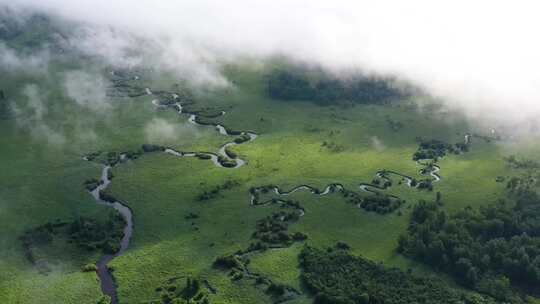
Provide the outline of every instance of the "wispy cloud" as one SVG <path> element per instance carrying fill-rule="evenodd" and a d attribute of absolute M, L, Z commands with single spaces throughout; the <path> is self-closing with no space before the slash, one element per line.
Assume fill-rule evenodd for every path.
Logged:
<path fill-rule="evenodd" d="M 200 82 L 223 84 L 227 83 L 219 71 L 219 63 L 243 56 L 262 57 L 280 54 L 299 60 L 322 65 L 331 70 L 340 71 L 360 68 L 366 71 L 394 74 L 417 83 L 436 96 L 442 97 L 448 106 L 463 110 L 471 118 L 510 123 L 533 119 L 540 115 L 540 42 L 534 40 L 540 21 L 535 14 L 539 9 L 536 1 L 454 1 L 413 0 L 408 2 L 393 0 L 369 1 L 307 1 L 263 0 L 254 2 L 246 0 L 223 1 L 213 0 L 187 1 L 161 1 L 139 0 L 136 4 L 127 0 L 106 1 L 16 0 L 15 3 L 82 22 L 96 33 L 84 36 L 80 46 L 116 63 L 138 64 L 139 60 L 152 63 L 155 68 L 174 70 Z"/>
<path fill-rule="evenodd" d="M 60 132 L 51 128 L 47 122 L 46 117 L 48 110 L 44 94 L 36 84 L 26 84 L 22 90 L 22 94 L 26 101 L 24 105 L 20 103 L 10 105 L 17 117 L 16 121 L 19 126 L 23 128 L 27 128 L 35 140 L 42 140 L 52 145 L 63 145 L 66 141 L 65 136 Z"/>
<path fill-rule="evenodd" d="M 145 133 L 146 139 L 149 143 L 160 144 L 171 144 L 178 143 L 180 140 L 185 141 L 189 141 L 197 136 L 197 130 L 191 124 L 185 123 L 173 123 L 167 120 L 160 118 L 155 118 L 148 122 L 145 127 Z"/>
<path fill-rule="evenodd" d="M 25 55 L 18 54 L 16 50 L 8 47 L 0 41 L 0 71 L 12 73 L 24 72 L 31 73 L 46 73 L 48 68 L 48 64 L 50 60 L 50 52 L 46 49 L 42 49 L 36 50 L 33 54 Z"/>
<path fill-rule="evenodd" d="M 64 74 L 64 88 L 67 95 L 70 98 L 80 105 L 98 111 L 104 111 L 110 108 L 106 92 L 107 88 L 107 82 L 101 74 L 97 73 L 91 73 L 79 70 L 69 71 Z"/>
<path fill-rule="evenodd" d="M 378 151 L 382 151 L 386 149 L 386 147 L 380 139 L 376 136 L 372 136 L 370 139 L 371 143 L 373 148 Z"/>

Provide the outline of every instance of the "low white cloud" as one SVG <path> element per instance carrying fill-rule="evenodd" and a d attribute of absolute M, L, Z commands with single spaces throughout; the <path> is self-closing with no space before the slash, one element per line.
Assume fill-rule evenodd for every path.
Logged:
<path fill-rule="evenodd" d="M 109 27 L 96 25 L 90 26 L 79 26 L 68 38 L 67 43 L 69 47 L 77 50 L 83 54 L 101 59 L 107 64 L 114 67 L 123 69 L 136 67 L 142 64 L 143 60 L 142 52 L 137 52 L 136 49 L 143 45 L 147 48 L 152 48 L 152 45 L 146 41 L 142 41 L 132 34 L 121 30 Z"/>
<path fill-rule="evenodd" d="M 147 123 L 144 130 L 146 139 L 149 143 L 162 144 L 174 144 L 191 140 L 192 139 L 197 136 L 197 130 L 191 124 L 185 123 L 173 123 L 161 118 L 155 118 Z"/>
<path fill-rule="evenodd" d="M 65 136 L 61 133 L 54 130 L 45 123 L 41 123 L 35 125 L 31 130 L 32 136 L 36 139 L 46 141 L 50 145 L 59 146 L 65 144 L 66 140 Z"/>
<path fill-rule="evenodd" d="M 12 103 L 11 106 L 15 114 L 16 120 L 18 126 L 29 130 L 33 138 L 37 140 L 44 141 L 51 145 L 62 145 L 66 142 L 66 138 L 62 133 L 50 127 L 46 120 L 48 109 L 45 95 L 36 84 L 26 84 L 22 90 L 22 95 L 26 102 L 24 105 Z"/>
<path fill-rule="evenodd" d="M 373 136 L 370 138 L 371 144 L 373 148 L 374 149 L 378 151 L 382 151 L 386 149 L 386 147 L 380 139 L 376 136 Z"/>
<path fill-rule="evenodd" d="M 160 141 L 176 140 L 178 137 L 178 133 L 175 125 L 163 119 L 154 119 L 146 125 L 145 130 L 146 137 L 149 141 L 153 142 L 157 141 L 162 142 Z"/>
<path fill-rule="evenodd" d="M 77 125 L 75 129 L 76 137 L 75 141 L 79 143 L 96 143 L 99 141 L 99 137 L 96 133 L 91 127 L 83 125 Z"/>
<path fill-rule="evenodd" d="M 536 15 L 540 5 L 537 1 L 527 0 L 518 2 L 505 0 L 454 1 L 416 0 L 407 1 L 391 0 L 326 1 L 318 0 L 230 0 L 166 1 L 138 0 L 136 4 L 127 0 L 84 0 L 78 1 L 56 0 L 13 0 L 15 4 L 33 8 L 86 24 L 91 30 L 77 40 L 82 48 L 121 65 L 136 65 L 140 62 L 149 62 L 157 69 L 167 69 L 202 83 L 227 84 L 220 71 L 220 64 L 237 58 L 282 55 L 305 62 L 317 64 L 338 72 L 359 69 L 370 72 L 389 73 L 415 82 L 434 95 L 443 98 L 447 106 L 461 110 L 473 119 L 509 125 L 519 122 L 535 120 L 540 114 L 540 42 L 534 38 L 540 25 L 540 20 Z"/>
<path fill-rule="evenodd" d="M 75 71 L 69 71 L 64 74 L 64 88 L 68 97 L 75 101 L 79 105 L 98 111 L 103 111 L 110 107 L 107 97 L 107 89 L 108 83 L 101 74 L 95 73 L 90 73 L 80 70 Z"/>
<path fill-rule="evenodd" d="M 4 43 L 0 42 L 0 71 L 10 73 L 25 72 L 34 74 L 37 73 L 47 73 L 48 65 L 50 58 L 50 52 L 46 49 L 41 49 L 29 55 L 21 55 L 15 50 L 5 45 Z"/>
<path fill-rule="evenodd" d="M 30 111 L 25 114 L 25 119 L 31 121 L 42 121 L 48 110 L 42 98 L 41 94 L 37 85 L 35 84 L 28 84 L 23 88 L 22 93 L 26 97 L 27 101 L 27 106 Z"/>

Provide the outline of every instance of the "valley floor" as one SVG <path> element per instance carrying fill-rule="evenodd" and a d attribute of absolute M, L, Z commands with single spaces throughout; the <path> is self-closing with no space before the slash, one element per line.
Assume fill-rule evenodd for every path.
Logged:
<path fill-rule="evenodd" d="M 109 264 L 118 287 L 119 303 L 139 303 L 159 299 L 156 289 L 172 278 L 196 277 L 210 285 L 208 296 L 210 303 L 272 303 L 273 299 L 250 279 L 231 280 L 228 273 L 212 266 L 217 257 L 234 253 L 249 247 L 259 220 L 284 209 L 281 204 L 251 205 L 251 188 L 274 184 L 285 191 L 302 184 L 322 189 L 337 182 L 346 189 L 364 194 L 359 188 L 359 183 L 371 183 L 381 169 L 391 170 L 419 179 L 426 178 L 420 172 L 421 166 L 411 159 L 418 146 L 417 137 L 453 143 L 462 142 L 467 133 L 488 134 L 456 113 L 446 113 L 431 100 L 409 100 L 383 105 L 320 106 L 309 102 L 277 101 L 266 97 L 262 71 L 254 71 L 244 67 L 231 67 L 227 73 L 236 88 L 198 93 L 195 106 L 226 113 L 211 120 L 233 130 L 249 130 L 259 135 L 255 140 L 232 146 L 231 150 L 247 163 L 239 168 L 223 168 L 196 157 L 181 158 L 162 152 L 145 153 L 136 159 L 120 163 L 112 169 L 113 178 L 107 192 L 130 208 L 133 214 L 134 230 L 128 250 Z M 59 239 L 39 254 L 39 261 L 47 265 L 45 273 L 27 260 L 19 238 L 25 231 L 55 220 L 70 221 L 82 214 L 90 218 L 105 219 L 111 211 L 108 207 L 96 204 L 83 185 L 86 180 L 100 177 L 101 165 L 83 160 L 83 156 L 96 151 L 123 152 L 138 149 L 145 143 L 167 146 L 180 151 L 203 151 L 216 153 L 221 145 L 235 137 L 220 134 L 213 126 L 201 126 L 188 122 L 189 116 L 170 109 L 160 110 L 152 104 L 153 95 L 115 99 L 105 118 L 82 111 L 67 100 L 58 99 L 59 112 L 51 111 L 45 121 L 50 129 L 64 133 L 64 143 L 56 144 L 12 119 L 0 121 L 0 269 L 0 303 L 97 303 L 102 297 L 99 282 L 94 272 L 82 272 L 81 267 L 98 259 L 101 253 L 86 251 Z M 334 246 L 338 241 L 348 244 L 353 254 L 426 276 L 438 276 L 452 284 L 451 280 L 395 252 L 398 236 L 406 231 L 412 206 L 420 200 L 434 201 L 439 191 L 445 209 L 453 212 L 468 206 L 476 207 L 489 204 L 504 196 L 506 184 L 495 181 L 498 176 L 511 176 L 516 173 L 505 165 L 503 157 L 513 154 L 535 155 L 536 146 L 521 146 L 516 143 L 473 138 L 470 151 L 463 154 L 446 156 L 439 161 L 441 180 L 433 184 L 433 191 L 411 188 L 400 178 L 392 176 L 392 186 L 382 192 L 397 196 L 406 202 L 396 210 L 387 214 L 371 213 L 349 202 L 338 191 L 321 197 L 308 191 L 298 191 L 286 197 L 302 204 L 303 216 L 288 226 L 288 233 L 300 232 L 309 236 L 305 241 L 250 254 L 249 270 L 275 282 L 290 286 L 301 294 L 287 303 L 312 303 L 311 299 L 299 279 L 298 255 L 305 244 L 320 247 Z M 176 89 L 170 76 L 141 75 L 141 85 L 155 91 Z M 9 95 L 21 87 L 15 81 L 2 83 Z M 92 129 L 92 135 L 86 139 L 80 130 Z M 282 198 L 276 194 L 268 193 L 265 198 Z M 159 126 L 171 131 L 160 134 Z"/>

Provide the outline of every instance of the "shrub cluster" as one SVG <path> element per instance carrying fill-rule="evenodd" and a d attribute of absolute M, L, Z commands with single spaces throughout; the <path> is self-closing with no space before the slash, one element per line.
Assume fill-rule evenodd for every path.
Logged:
<path fill-rule="evenodd" d="M 249 141 L 251 139 L 249 135 L 245 133 L 243 133 L 234 139 L 234 141 L 236 144 L 240 144 Z"/>
<path fill-rule="evenodd" d="M 411 182 L 411 186 L 415 186 L 418 188 L 416 189 L 432 191 L 433 189 L 433 180 L 431 179 L 424 179 L 422 180 L 418 180 L 420 181 L 413 180 L 413 182 Z"/>
<path fill-rule="evenodd" d="M 151 304 L 167 304 L 171 303 L 180 304 L 209 304 L 208 294 L 203 289 L 199 280 L 195 278 L 188 277 L 183 285 L 182 281 L 176 278 L 170 279 L 162 286 L 156 288 L 156 291 L 159 295 L 159 299 L 150 301 Z"/>
<path fill-rule="evenodd" d="M 166 148 L 163 146 L 152 144 L 143 144 L 141 147 L 143 151 L 143 152 L 147 153 L 156 152 L 160 152 L 165 150 Z"/>
<path fill-rule="evenodd" d="M 520 195 L 525 194 L 532 190 L 534 186 L 535 187 L 539 186 L 540 182 L 538 173 L 529 172 L 521 176 L 514 176 L 508 179 L 506 185 L 506 189 L 512 194 Z"/>
<path fill-rule="evenodd" d="M 457 143 L 453 145 L 436 139 L 427 140 L 419 138 L 418 140 L 420 141 L 418 149 L 413 155 L 413 160 L 432 159 L 436 161 L 440 158 L 444 157 L 447 153 L 451 153 L 456 154 L 467 152 L 469 151 L 469 144 L 461 143 Z"/>
<path fill-rule="evenodd" d="M 97 152 L 92 152 L 88 154 L 85 156 L 88 161 L 93 161 L 103 153 L 100 151 L 95 151 Z"/>
<path fill-rule="evenodd" d="M 218 162 L 224 167 L 228 168 L 232 168 L 237 166 L 237 162 L 233 159 L 229 159 L 229 158 L 222 156 L 224 155 L 219 155 L 218 158 Z"/>
<path fill-rule="evenodd" d="M 393 197 L 387 195 L 379 194 L 370 195 L 363 198 L 360 204 L 360 207 L 367 211 L 372 211 L 376 212 L 380 214 L 385 214 L 390 213 L 399 208 L 404 202 L 403 200 Z"/>
<path fill-rule="evenodd" d="M 405 203 L 405 201 L 399 198 L 392 196 L 379 192 L 375 194 L 370 195 L 362 196 L 357 193 L 353 191 L 347 190 L 342 190 L 341 193 L 346 198 L 347 202 L 358 206 L 367 211 L 371 212 L 375 212 L 381 214 L 385 214 L 393 212 Z"/>
<path fill-rule="evenodd" d="M 84 182 L 84 186 L 86 190 L 90 191 L 90 192 L 96 189 L 102 182 L 101 180 L 98 180 L 94 178 L 90 178 Z"/>
<path fill-rule="evenodd" d="M 298 232 L 294 234 L 289 234 L 288 229 L 289 222 L 294 222 L 298 220 L 300 215 L 298 210 L 294 210 L 292 211 L 282 211 L 273 213 L 272 215 L 258 221 L 256 225 L 256 230 L 253 234 L 252 237 L 259 240 L 269 245 L 290 246 L 294 241 L 302 241 L 307 239 L 307 235 Z"/>
<path fill-rule="evenodd" d="M 265 203 L 265 201 L 260 201 L 260 195 L 263 194 L 267 194 L 275 188 L 275 186 L 273 185 L 264 185 L 266 186 L 255 187 L 251 187 L 249 190 L 250 193 L 253 197 L 253 204 L 257 205 L 258 204 Z"/>
<path fill-rule="evenodd" d="M 216 197 L 224 190 L 229 190 L 236 187 L 240 185 L 240 184 L 241 183 L 236 180 L 228 180 L 223 183 L 223 184 L 215 186 L 215 187 L 209 190 L 205 190 L 195 198 L 199 201 L 203 201 L 212 199 Z"/>
<path fill-rule="evenodd" d="M 230 147 L 226 147 L 225 150 L 226 155 L 230 158 L 233 159 L 237 158 L 238 155 L 233 151 L 232 151 Z"/>
<path fill-rule="evenodd" d="M 540 169 L 540 163 L 536 161 L 529 159 L 520 159 L 513 155 L 512 155 L 505 158 L 504 159 L 510 167 L 514 168 L 515 169 Z"/>
<path fill-rule="evenodd" d="M 340 144 L 336 144 L 335 142 L 331 141 L 323 141 L 323 144 L 322 142 L 321 147 L 325 148 L 329 151 L 333 153 L 339 153 L 345 151 L 345 146 Z"/>

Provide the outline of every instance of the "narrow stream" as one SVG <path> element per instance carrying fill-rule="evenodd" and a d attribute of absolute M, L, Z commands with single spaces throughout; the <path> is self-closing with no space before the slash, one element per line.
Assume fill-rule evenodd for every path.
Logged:
<path fill-rule="evenodd" d="M 308 191 L 315 195 L 324 196 L 333 192 L 342 190 L 344 189 L 343 185 L 336 183 L 327 185 L 322 191 L 314 187 L 307 185 L 299 185 L 288 191 L 282 191 L 279 187 L 275 186 L 271 188 L 274 193 L 281 196 L 287 196 L 294 193 L 298 191 Z M 263 205 L 270 202 L 256 203 L 255 200 L 256 199 L 255 195 L 251 194 L 250 205 Z M 256 188 L 255 191 L 260 191 L 260 188 Z"/>
<path fill-rule="evenodd" d="M 295 187 L 288 191 L 283 191 L 277 186 L 272 187 L 271 189 L 276 195 L 287 196 L 298 191 L 308 191 L 316 195 L 323 196 L 333 192 L 336 190 L 342 190 L 345 188 L 340 184 L 334 183 L 326 186 L 323 191 L 308 185 L 300 185 Z M 425 175 L 429 175 L 433 178 L 432 183 L 438 182 L 442 179 L 438 173 L 440 170 L 440 166 L 430 163 L 425 163 L 422 161 L 432 161 L 432 159 L 421 159 L 416 161 L 417 164 L 424 167 L 419 174 Z M 390 170 L 381 170 L 376 173 L 376 177 L 389 181 L 390 181 L 387 175 L 396 175 L 402 179 L 408 187 L 417 188 L 419 185 L 413 186 L 412 184 L 413 178 L 398 172 Z M 377 194 L 377 190 L 386 190 L 389 186 L 382 186 L 370 183 L 360 183 L 358 187 L 362 191 Z M 252 192 L 250 200 L 250 205 L 264 205 L 271 202 L 271 200 L 260 203 L 256 201 L 256 197 Z M 470 134 L 465 134 L 465 144 L 470 144 Z M 397 196 L 388 194 L 391 197 L 398 198 Z M 262 188 L 256 188 L 255 191 L 260 191 Z M 431 169 L 425 169 L 429 167 Z"/>
<path fill-rule="evenodd" d="M 97 203 L 111 207 L 118 211 L 125 218 L 126 224 L 123 230 L 124 234 L 120 243 L 120 249 L 114 254 L 106 254 L 101 257 L 96 264 L 97 268 L 97 275 L 100 281 L 102 293 L 111 297 L 111 304 L 118 304 L 116 285 L 112 275 L 108 267 L 108 263 L 125 252 L 128 248 L 133 231 L 133 226 L 132 211 L 125 205 L 118 201 L 112 202 L 103 201 L 100 197 L 100 192 L 106 189 L 110 185 L 109 171 L 112 167 L 107 165 L 103 167 L 101 175 L 101 183 L 90 193 Z M 207 152 L 184 152 L 168 148 L 163 152 L 179 157 L 196 157 L 210 159 L 217 167 L 234 168 L 238 168 L 246 164 L 246 161 L 227 153 L 227 148 L 232 146 L 241 144 L 255 140 L 258 136 L 255 132 L 243 131 L 237 132 L 229 131 L 222 124 L 208 124 L 215 128 L 220 134 L 227 136 L 248 136 L 247 140 L 237 142 L 235 141 L 227 142 L 220 147 L 217 153 Z M 289 191 L 281 191 L 277 186 L 272 188 L 276 195 L 286 196 L 298 191 L 309 191 L 314 194 L 322 196 L 344 189 L 342 184 L 333 183 L 328 185 L 321 192 L 319 189 L 306 185 L 301 185 L 294 188 Z M 181 103 L 177 102 L 173 104 L 167 105 L 160 104 L 159 99 L 152 99 L 152 104 L 158 108 L 167 108 L 172 107 L 180 114 L 185 114 L 189 115 L 188 121 L 199 126 L 209 126 L 197 122 L 197 115 L 194 113 L 183 112 Z M 388 179 L 384 174 L 394 174 L 399 176 L 404 179 L 409 187 L 413 187 L 411 183 L 413 178 L 393 171 L 385 170 L 377 172 L 376 176 L 384 179 Z M 361 190 L 369 192 L 375 192 L 372 188 L 383 190 L 387 188 L 367 183 L 362 183 L 358 186 Z M 432 169 L 424 173 L 433 176 L 435 182 L 442 178 L 437 174 L 441 167 L 431 164 Z M 256 198 L 252 192 L 251 197 L 251 205 L 261 205 L 269 202 L 259 203 L 255 202 Z M 220 158 L 232 163 L 226 167 L 220 162 Z M 146 95 L 155 95 L 150 88 L 145 88 Z M 467 145 L 470 141 L 470 134 L 465 134 L 465 141 Z M 180 97 L 176 94 L 171 94 L 175 100 Z M 300 216 L 304 216 L 304 210 L 300 209 Z M 428 166 L 418 161 L 419 165 Z M 225 116 L 225 111 L 220 113 Z M 231 165 L 234 160 L 234 166 Z M 123 161 L 124 155 L 121 156 Z"/>
<path fill-rule="evenodd" d="M 232 141 L 224 144 L 220 147 L 217 153 L 207 152 L 186 152 L 180 151 L 170 148 L 165 149 L 165 153 L 167 153 L 179 157 L 199 157 L 201 156 L 206 157 L 214 163 L 217 167 L 234 168 L 239 168 L 246 164 L 246 161 L 237 157 L 231 157 L 227 152 L 227 148 L 233 146 L 241 144 L 255 140 L 258 136 L 256 133 L 248 131 L 242 131 L 238 132 L 228 131 L 227 128 L 220 124 L 201 124 L 197 122 L 197 115 L 193 113 L 184 112 L 181 102 L 177 102 L 171 105 L 161 105 L 158 99 L 153 99 L 152 104 L 158 108 L 166 108 L 170 107 L 175 109 L 178 114 L 185 114 L 189 115 L 188 122 L 200 126 L 213 126 L 219 134 L 227 136 L 233 136 L 237 135 L 242 136 L 248 136 L 248 141 L 238 142 Z M 235 165 L 224 166 L 219 160 L 220 158 L 229 162 L 234 161 Z M 147 94 L 151 95 L 153 94 L 151 90 L 147 88 Z M 174 99 L 178 99 L 179 98 L 177 94 L 172 94 Z M 226 114 L 223 110 L 220 115 L 224 115 Z"/>
<path fill-rule="evenodd" d="M 101 174 L 100 183 L 94 190 L 90 192 L 95 201 L 99 204 L 105 205 L 114 208 L 124 217 L 126 224 L 123 230 L 123 236 L 120 243 L 120 249 L 114 254 L 105 254 L 96 262 L 97 270 L 97 275 L 100 281 L 102 293 L 109 296 L 112 304 L 118 304 L 116 285 L 108 265 L 109 262 L 121 255 L 127 250 L 133 231 L 133 219 L 132 211 L 125 205 L 118 201 L 110 202 L 102 200 L 100 196 L 100 192 L 105 190 L 111 182 L 109 178 L 110 165 L 104 166 Z M 253 141 L 259 136 L 255 133 L 246 131 L 230 133 L 225 127 L 219 124 L 215 124 L 214 127 L 220 134 L 228 136 L 237 135 L 244 136 L 248 136 L 248 140 L 238 143 L 234 141 L 228 142 L 221 146 L 217 153 L 205 152 L 183 152 L 170 149 L 166 149 L 165 152 L 178 157 L 200 157 L 202 154 L 212 161 L 217 167 L 238 168 L 246 164 L 246 161 L 236 157 L 232 157 L 226 152 L 227 147 Z M 171 106 L 178 110 L 178 114 L 190 114 L 188 122 L 198 125 L 205 126 L 197 122 L 197 116 L 192 113 L 183 113 L 181 104 L 178 102 Z M 158 99 L 152 99 L 152 104 L 159 108 L 171 107 L 167 105 L 161 105 Z M 219 160 L 220 158 L 229 161 L 234 161 L 234 166 L 224 166 Z M 146 95 L 155 95 L 150 88 L 145 88 Z M 178 98 L 178 94 L 173 94 L 174 98 Z M 124 160 L 124 155 L 122 155 L 120 160 Z M 225 111 L 220 114 L 225 116 Z"/>
<path fill-rule="evenodd" d="M 101 257 L 96 264 L 97 268 L 97 274 L 100 281 L 101 287 L 103 294 L 110 296 L 112 304 L 116 304 L 118 303 L 117 299 L 116 286 L 111 273 L 107 265 L 112 260 L 116 257 L 121 255 L 128 248 L 133 229 L 132 211 L 128 207 L 119 202 L 115 202 L 113 203 L 102 200 L 99 193 L 107 188 L 110 183 L 109 174 L 110 166 L 104 166 L 101 176 L 101 182 L 99 186 L 91 192 L 91 194 L 97 203 L 111 207 L 118 211 L 124 218 L 126 222 L 126 224 L 123 230 L 124 235 L 120 243 L 120 249 L 114 254 L 106 254 Z"/>

